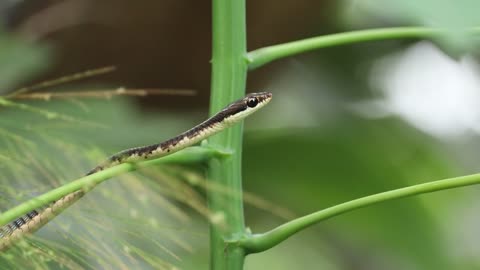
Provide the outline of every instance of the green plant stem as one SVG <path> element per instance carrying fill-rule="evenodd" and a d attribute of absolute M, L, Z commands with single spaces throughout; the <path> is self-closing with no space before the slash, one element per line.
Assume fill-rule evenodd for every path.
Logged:
<path fill-rule="evenodd" d="M 237 245 L 245 248 L 247 253 L 255 253 L 267 250 L 277 245 L 296 233 L 319 222 L 344 213 L 378 203 L 392 200 L 436 191 L 461 187 L 480 183 L 480 174 L 470 175 L 446 179 L 412 186 L 389 191 L 368 196 L 350 201 L 298 218 L 284 224 L 268 232 L 261 234 L 246 236 L 239 240 L 230 242 L 233 245 Z"/>
<path fill-rule="evenodd" d="M 321 48 L 355 43 L 367 41 L 406 38 L 431 38 L 443 36 L 453 32 L 454 31 L 450 29 L 419 27 L 399 27 L 395 28 L 388 28 L 365 30 L 347 32 L 316 37 L 266 47 L 255 50 L 247 54 L 248 68 L 255 69 L 275 60 L 314 50 Z M 463 30 L 468 34 L 480 34 L 480 28 L 472 28 Z"/>
<path fill-rule="evenodd" d="M 244 229 L 241 168 L 242 140 L 243 123 L 210 138 L 208 142 L 216 147 L 232 150 L 232 155 L 228 158 L 209 161 L 208 180 L 212 186 L 220 186 L 230 192 L 226 193 L 215 192 L 215 189 L 207 189 L 208 204 L 211 211 L 218 218 L 218 222 L 210 224 L 210 248 L 211 252 L 210 259 L 211 269 L 229 269 L 243 269 L 244 253 L 243 248 L 227 245 L 226 240 L 238 235 L 243 235 Z M 214 113 L 232 101 L 244 96 L 247 67 L 246 59 L 245 0 L 213 0 L 213 11 L 212 74 L 210 113 Z"/>
<path fill-rule="evenodd" d="M 70 182 L 58 188 L 54 189 L 6 211 L 0 215 L 0 227 L 27 213 L 42 206 L 46 203 L 55 201 L 71 193 L 82 189 L 87 191 L 98 184 L 113 177 L 123 173 L 136 170 L 144 167 L 161 164 L 166 164 L 170 163 L 183 164 L 200 163 L 205 162 L 216 157 L 223 157 L 228 156 L 228 153 L 222 152 L 210 147 L 190 147 L 176 153 L 161 158 L 135 163 L 124 163 L 88 176 L 86 176 Z"/>

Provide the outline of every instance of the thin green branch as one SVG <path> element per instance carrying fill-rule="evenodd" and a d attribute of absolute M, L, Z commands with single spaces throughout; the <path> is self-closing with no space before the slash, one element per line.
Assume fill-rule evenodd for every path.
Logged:
<path fill-rule="evenodd" d="M 243 129 L 243 123 L 210 138 L 208 142 L 213 145 L 232 150 L 232 155 L 228 158 L 220 160 L 213 160 L 209 161 L 208 178 L 208 185 L 220 186 L 236 195 L 232 196 L 207 188 L 207 196 L 209 209 L 218 218 L 218 222 L 210 224 L 210 269 L 215 270 L 223 269 L 234 270 L 243 269 L 244 257 L 244 252 L 242 248 L 227 245 L 225 239 L 230 238 L 234 235 L 242 234 L 245 228 L 243 210 L 241 164 Z M 212 72 L 210 106 L 210 114 L 215 113 L 229 103 L 245 95 L 247 65 L 245 61 L 246 49 L 246 24 L 245 20 L 246 8 L 245 0 L 212 0 L 212 7 Z"/>
<path fill-rule="evenodd" d="M 246 236 L 238 240 L 232 240 L 230 244 L 244 247 L 248 253 L 255 253 L 267 250 L 277 245 L 296 233 L 306 228 L 326 219 L 361 208 L 383 202 L 392 200 L 416 195 L 426 193 L 472 185 L 480 183 L 480 174 L 474 174 L 472 175 L 464 176 L 446 179 L 412 186 L 384 192 L 350 201 L 301 217 L 286 223 L 266 233 Z"/>
<path fill-rule="evenodd" d="M 431 38 L 443 36 L 453 33 L 454 29 L 416 27 L 399 27 L 395 28 L 388 28 L 365 30 L 347 32 L 316 37 L 266 47 L 255 50 L 247 54 L 248 69 L 252 70 L 262 66 L 268 63 L 279 59 L 314 50 L 327 47 L 377 40 L 382 40 L 406 38 Z M 480 27 L 463 30 L 468 34 L 480 34 Z"/>
<path fill-rule="evenodd" d="M 135 163 L 124 163 L 88 176 L 86 176 L 70 182 L 60 187 L 50 191 L 8 210 L 0 215 L 0 227 L 27 213 L 42 206 L 46 203 L 55 201 L 73 192 L 80 190 L 89 190 L 93 187 L 102 182 L 120 174 L 136 170 L 145 167 L 155 165 L 173 163 L 180 164 L 203 163 L 215 158 L 224 157 L 230 154 L 210 147 L 190 147 L 176 153 L 161 158 Z"/>

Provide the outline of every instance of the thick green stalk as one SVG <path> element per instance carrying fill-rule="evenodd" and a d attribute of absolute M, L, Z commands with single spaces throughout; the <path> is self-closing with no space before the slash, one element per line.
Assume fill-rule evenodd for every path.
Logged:
<path fill-rule="evenodd" d="M 161 164 L 166 164 L 170 163 L 181 164 L 202 163 L 214 158 L 223 158 L 228 157 L 229 153 L 222 152 L 212 148 L 202 147 L 191 147 L 165 157 L 133 164 L 131 163 L 124 163 L 88 176 L 86 176 L 70 182 L 60 187 L 45 193 L 15 207 L 8 210 L 0 215 L 0 227 L 27 213 L 42 206 L 46 203 L 55 201 L 71 193 L 82 189 L 84 190 L 88 190 L 98 184 L 115 176 L 144 167 Z"/>
<path fill-rule="evenodd" d="M 245 248 L 247 253 L 254 253 L 267 250 L 279 244 L 291 236 L 302 230 L 319 222 L 350 211 L 383 202 L 406 197 L 448 189 L 456 188 L 471 185 L 480 184 L 480 174 L 470 175 L 440 180 L 393 190 L 364 197 L 340 204 L 293 220 L 282 225 L 268 232 L 262 234 L 246 236 L 243 239 L 232 241 L 231 244 L 240 246 Z"/>
<path fill-rule="evenodd" d="M 208 194 L 208 202 L 210 210 L 218 218 L 216 222 L 211 224 L 210 231 L 211 269 L 235 269 L 239 270 L 243 268 L 244 256 L 243 248 L 236 246 L 226 246 L 226 240 L 243 235 L 244 227 L 242 192 L 241 162 L 242 146 L 242 137 L 243 123 L 229 129 L 209 139 L 209 143 L 216 147 L 232 150 L 233 154 L 228 158 L 213 160 L 209 162 L 208 179 L 213 186 L 220 186 L 232 192 L 224 193 L 219 193 L 212 189 Z M 245 60 L 246 52 L 245 0 L 213 0 L 213 32 L 212 73 L 210 114 L 214 113 L 232 101 L 244 96 L 246 79 L 247 65 Z"/>
<path fill-rule="evenodd" d="M 448 35 L 454 31 L 453 29 L 418 27 L 398 27 L 392 28 L 373 29 L 347 32 L 316 37 L 270 46 L 258 49 L 248 53 L 247 58 L 249 69 L 255 69 L 273 61 L 298 54 L 322 48 L 368 41 L 407 38 L 430 38 Z M 467 34 L 480 34 L 480 28 L 476 28 L 462 29 Z"/>

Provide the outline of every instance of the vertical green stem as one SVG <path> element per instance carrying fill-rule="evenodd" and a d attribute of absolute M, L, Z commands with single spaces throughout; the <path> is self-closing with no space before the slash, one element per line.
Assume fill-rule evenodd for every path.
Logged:
<path fill-rule="evenodd" d="M 233 155 L 227 158 L 212 160 L 209 164 L 208 180 L 215 185 L 220 185 L 233 192 L 228 195 L 224 193 L 215 193 L 214 189 L 208 193 L 209 208 L 215 216 L 219 218 L 219 222 L 213 222 L 210 229 L 211 269 L 242 269 L 245 255 L 243 248 L 236 246 L 227 246 L 225 240 L 226 239 L 242 235 L 244 231 L 241 166 L 242 142 L 242 135 L 243 125 L 239 124 L 209 139 L 209 143 L 227 149 L 233 150 Z M 213 41 L 211 94 L 210 115 L 216 112 L 232 101 L 244 96 L 247 70 L 246 49 L 245 0 L 213 0 Z"/>

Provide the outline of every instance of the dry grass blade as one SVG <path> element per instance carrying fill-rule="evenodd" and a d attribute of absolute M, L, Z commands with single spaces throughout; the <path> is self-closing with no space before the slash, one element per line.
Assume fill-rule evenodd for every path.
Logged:
<path fill-rule="evenodd" d="M 133 89 L 119 88 L 114 90 L 107 90 L 85 91 L 80 91 L 57 93 L 50 92 L 34 93 L 25 93 L 16 95 L 11 97 L 13 99 L 38 99 L 47 101 L 51 99 L 58 99 L 81 98 L 102 98 L 109 99 L 115 96 L 133 96 L 142 97 L 154 95 L 166 95 L 189 96 L 193 96 L 196 94 L 196 90 L 186 89 Z"/>
<path fill-rule="evenodd" d="M 4 107 L 17 109 L 35 113 L 44 117 L 49 120 L 60 120 L 69 122 L 82 124 L 99 127 L 103 128 L 105 126 L 98 123 L 76 119 L 76 118 L 71 116 L 40 108 L 21 103 L 16 103 L 1 97 L 0 98 L 0 107 Z"/>
<path fill-rule="evenodd" d="M 34 85 L 26 87 L 21 88 L 6 96 L 6 97 L 11 98 L 24 93 L 36 90 L 55 86 L 69 82 L 82 79 L 99 75 L 112 72 L 117 68 L 114 66 L 106 66 L 108 67 L 103 67 L 95 69 L 92 69 L 81 72 L 76 73 L 58 78 L 52 80 L 44 81 Z"/>

